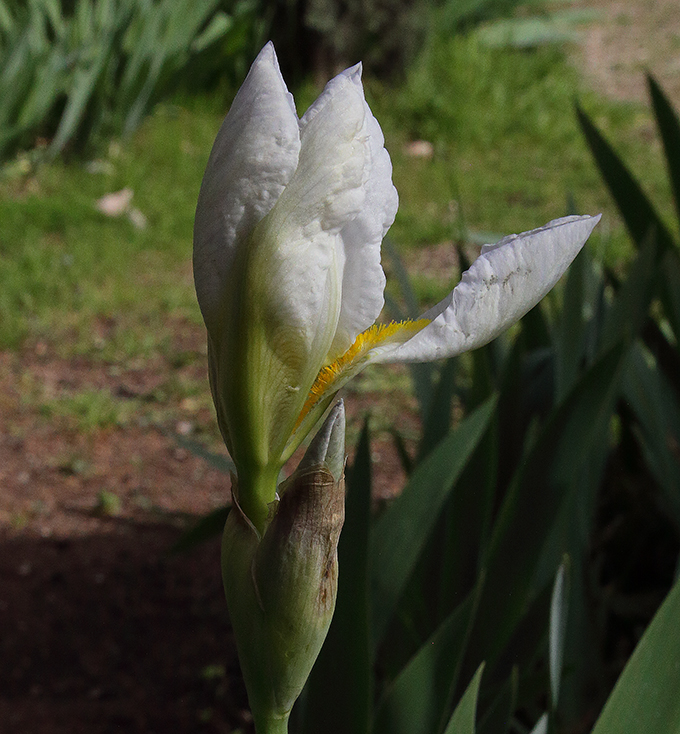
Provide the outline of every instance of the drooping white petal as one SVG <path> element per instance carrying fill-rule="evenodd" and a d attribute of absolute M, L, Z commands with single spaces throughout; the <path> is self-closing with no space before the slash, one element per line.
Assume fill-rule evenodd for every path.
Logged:
<path fill-rule="evenodd" d="M 342 280 L 346 259 L 341 233 L 344 227 L 359 215 L 365 204 L 370 158 L 369 138 L 366 132 L 366 110 L 358 74 L 359 70 L 355 68 L 342 73 L 328 84 L 325 91 L 308 116 L 301 121 L 301 147 L 297 169 L 275 206 L 255 233 L 255 237 L 269 242 L 262 251 L 267 260 L 262 265 L 271 287 L 270 299 L 277 312 L 271 316 L 289 336 L 296 350 L 309 358 L 314 376 L 325 359 L 334 336 L 341 307 Z"/>
<path fill-rule="evenodd" d="M 400 347 L 378 348 L 370 361 L 379 362 L 415 362 L 450 357 L 485 345 L 520 318 L 543 298 L 559 279 L 576 256 L 601 217 L 571 216 L 553 221 L 538 229 L 504 238 L 495 245 L 484 245 L 481 255 L 465 273 L 451 294 L 423 316 L 433 321 Z"/>
<path fill-rule="evenodd" d="M 259 54 L 234 100 L 214 143 L 203 179 L 197 207 L 194 230 L 194 274 L 198 300 L 207 325 L 220 320 L 220 310 L 237 251 L 248 246 L 247 239 L 253 227 L 270 211 L 295 171 L 300 147 L 298 122 L 293 100 L 287 89 L 280 72 L 273 45 L 269 42 Z"/>

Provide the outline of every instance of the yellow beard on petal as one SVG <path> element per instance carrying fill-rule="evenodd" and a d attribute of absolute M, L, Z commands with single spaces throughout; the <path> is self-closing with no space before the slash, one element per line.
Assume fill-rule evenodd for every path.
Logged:
<path fill-rule="evenodd" d="M 306 401 L 297 420 L 296 427 L 300 424 L 304 417 L 321 398 L 328 393 L 337 391 L 345 383 L 339 384 L 342 378 L 352 376 L 358 369 L 374 348 L 394 343 L 403 343 L 415 335 L 430 323 L 430 319 L 420 319 L 392 322 L 385 324 L 375 324 L 365 331 L 359 334 L 349 349 L 334 361 L 320 370 L 311 388 Z"/>

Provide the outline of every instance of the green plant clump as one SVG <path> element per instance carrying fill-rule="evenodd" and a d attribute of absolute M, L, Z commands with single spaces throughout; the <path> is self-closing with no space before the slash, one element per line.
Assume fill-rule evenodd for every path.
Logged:
<path fill-rule="evenodd" d="M 469 732 L 564 731 L 591 718 L 613 681 L 602 674 L 609 664 L 611 629 L 637 643 L 641 612 L 637 600 L 647 594 L 668 595 L 636 649 L 593 728 L 594 734 L 665 734 L 679 731 L 680 588 L 676 571 L 680 548 L 680 464 L 676 450 L 680 433 L 679 335 L 680 249 L 634 178 L 586 115 L 578 115 L 589 146 L 633 240 L 636 253 L 624 280 L 600 268 L 584 250 L 569 270 L 562 299 L 528 314 L 514 340 L 502 338 L 473 354 L 470 364 L 452 360 L 437 372 L 425 365 L 412 370 L 425 427 L 416 454 L 405 457 L 409 478 L 403 491 L 373 522 L 370 518 L 370 452 L 366 431 L 348 475 L 348 518 L 339 550 L 342 583 L 335 621 L 311 679 L 307 709 L 301 712 L 301 730 L 440 733 Z M 676 204 L 680 203 L 680 122 L 653 78 L 648 81 Z M 453 396 L 463 407 L 466 418 L 450 429 Z M 654 487 L 645 494 L 633 487 Z"/>
<path fill-rule="evenodd" d="M 60 0 L 35 0 L 29 3 L 1 0 L 0 13 L 0 160 L 18 148 L 30 148 L 43 139 L 51 158 L 66 148 L 84 150 L 92 140 L 113 134 L 127 134 L 136 129 L 147 112 L 169 90 L 176 89 L 187 73 L 195 85 L 197 73 L 218 68 L 225 74 L 231 67 L 238 71 L 241 62 L 252 53 L 252 37 L 262 30 L 255 15 L 257 7 L 251 2 L 236 2 L 229 13 L 219 9 L 220 0 L 76 0 L 70 13 L 65 11 Z"/>

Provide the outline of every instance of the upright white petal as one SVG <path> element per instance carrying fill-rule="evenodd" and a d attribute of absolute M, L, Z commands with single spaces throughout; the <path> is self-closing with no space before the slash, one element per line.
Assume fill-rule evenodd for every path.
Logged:
<path fill-rule="evenodd" d="M 366 140 L 368 145 L 363 186 L 364 197 L 361 209 L 353 215 L 341 229 L 339 245 L 344 253 L 344 271 L 342 277 L 342 300 L 335 338 L 328 357 L 330 362 L 349 348 L 356 336 L 374 323 L 381 311 L 384 303 L 385 276 L 381 264 L 380 248 L 382 240 L 394 220 L 398 204 L 398 194 L 392 182 L 392 167 L 389 155 L 385 149 L 382 131 L 365 100 L 361 80 L 361 63 L 340 74 L 328 83 L 324 91 L 310 107 L 300 121 L 302 132 L 330 102 L 338 108 L 336 96 L 344 85 L 351 84 L 363 102 L 364 122 L 358 137 Z"/>
<path fill-rule="evenodd" d="M 341 235 L 346 257 L 342 288 L 342 305 L 335 339 L 330 353 L 333 358 L 346 351 L 358 335 L 372 325 L 380 314 L 384 303 L 385 276 L 381 264 L 381 243 L 387 231 L 394 221 L 398 205 L 398 194 L 392 182 L 392 167 L 389 155 L 384 146 L 384 138 L 379 124 L 364 101 L 370 156 L 368 179 L 365 185 L 365 201 L 361 212 L 343 228 Z"/>
<path fill-rule="evenodd" d="M 293 100 L 287 89 L 280 72 L 273 45 L 269 42 L 259 54 L 234 100 L 214 143 L 203 179 L 197 207 L 194 231 L 194 274 L 198 300 L 208 328 L 221 320 L 224 295 L 229 289 L 229 280 L 237 250 L 247 247 L 248 235 L 257 222 L 269 212 L 290 180 L 296 168 L 300 146 L 298 122 Z"/>
<path fill-rule="evenodd" d="M 495 245 L 484 245 L 481 255 L 465 273 L 451 294 L 422 317 L 432 319 L 430 324 L 404 344 L 395 348 L 378 348 L 371 362 L 409 362 L 426 361 L 453 356 L 485 345 L 514 323 L 542 299 L 559 279 L 576 256 L 601 217 L 571 216 L 553 221 L 538 229 L 504 238 Z"/>
<path fill-rule="evenodd" d="M 289 335 L 287 341 L 310 361 L 314 377 L 325 359 L 335 334 L 341 308 L 342 282 L 346 259 L 341 233 L 347 224 L 359 216 L 365 205 L 370 158 L 369 138 L 366 132 L 366 111 L 357 68 L 345 71 L 330 82 L 321 97 L 300 123 L 301 146 L 297 170 L 273 209 L 255 232 L 255 238 L 268 242 L 262 249 L 262 268 L 271 286 L 270 298 L 277 311 L 271 318 Z"/>

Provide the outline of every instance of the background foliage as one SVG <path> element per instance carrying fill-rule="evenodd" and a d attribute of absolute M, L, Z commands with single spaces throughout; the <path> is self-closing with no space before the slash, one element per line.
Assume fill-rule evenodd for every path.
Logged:
<path fill-rule="evenodd" d="M 22 146 L 32 146 L 43 138 L 50 158 L 68 147 L 82 151 L 92 139 L 112 134 L 128 134 L 134 131 L 155 102 L 184 82 L 200 83 L 217 69 L 233 69 L 235 74 L 243 71 L 243 60 L 259 46 L 263 30 L 256 14 L 259 9 L 253 2 L 235 2 L 228 13 L 219 7 L 219 0 L 186 1 L 178 0 L 78 0 L 63 6 L 58 0 L 32 0 L 28 3 L 3 0 L 0 6 L 0 157 Z"/>
<path fill-rule="evenodd" d="M 361 58 L 369 69 L 399 77 L 434 23 L 447 34 L 495 9 L 512 7 L 519 0 L 468 0 L 464 3 L 448 2 L 433 5 L 427 0 L 302 0 L 273 3 L 262 0 L 59 0 L 1 0 L 0 13 L 0 159 L 22 147 L 46 146 L 50 158 L 65 149 L 82 151 L 92 142 L 109 135 L 131 134 L 156 102 L 181 88 L 195 92 L 219 86 L 224 90 L 235 88 L 267 36 L 274 38 L 287 77 L 298 78 L 313 67 L 319 76 L 327 76 Z"/>

